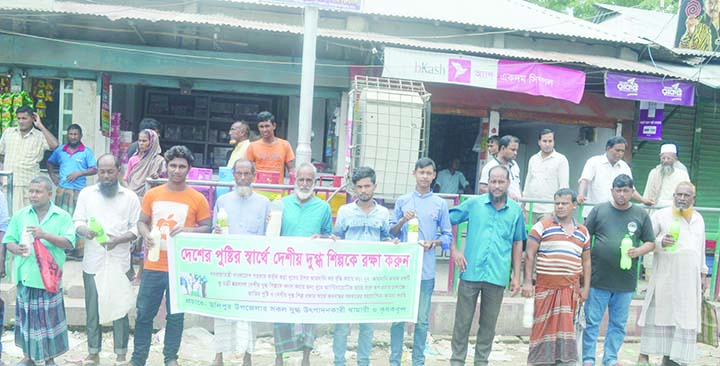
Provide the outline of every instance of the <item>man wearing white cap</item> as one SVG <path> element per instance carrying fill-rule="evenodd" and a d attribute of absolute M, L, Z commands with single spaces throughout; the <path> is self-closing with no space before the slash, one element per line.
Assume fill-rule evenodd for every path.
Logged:
<path fill-rule="evenodd" d="M 658 206 L 668 206 L 672 205 L 674 192 L 679 183 L 690 180 L 687 169 L 678 159 L 677 150 L 677 146 L 672 143 L 666 143 L 661 146 L 660 153 L 660 164 L 650 171 L 644 193 L 643 197 L 648 200 L 654 201 Z"/>

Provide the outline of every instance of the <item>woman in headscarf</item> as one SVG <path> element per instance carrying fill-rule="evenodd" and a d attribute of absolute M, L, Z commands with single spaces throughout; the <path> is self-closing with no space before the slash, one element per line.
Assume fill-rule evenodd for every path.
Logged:
<path fill-rule="evenodd" d="M 150 129 L 144 129 L 139 133 L 138 140 L 138 151 L 129 159 L 127 169 L 124 177 L 129 189 L 135 192 L 139 196 L 141 203 L 146 190 L 145 180 L 148 178 L 156 179 L 166 174 L 166 163 L 164 158 L 161 154 L 161 149 L 158 136 L 156 132 Z M 142 239 L 136 240 L 136 248 L 132 256 L 140 257 L 140 263 L 138 271 L 133 281 L 135 283 L 139 283 L 143 271 L 144 255 L 144 251 Z"/>
<path fill-rule="evenodd" d="M 145 182 L 147 178 L 155 179 L 165 174 L 166 168 L 166 163 L 164 158 L 161 154 L 161 148 L 159 143 L 159 139 L 155 131 L 148 129 L 140 131 L 138 138 L 138 150 L 129 160 L 127 169 L 125 175 L 125 180 L 128 184 L 128 188 L 136 192 L 141 201 L 146 191 L 146 187 Z"/>

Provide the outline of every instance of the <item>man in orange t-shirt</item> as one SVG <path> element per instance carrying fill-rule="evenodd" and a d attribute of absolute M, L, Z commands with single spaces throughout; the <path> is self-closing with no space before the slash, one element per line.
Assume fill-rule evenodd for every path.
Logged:
<path fill-rule="evenodd" d="M 258 114 L 258 128 L 262 138 L 251 143 L 246 152 L 246 158 L 255 163 L 256 171 L 262 172 L 265 171 L 274 173 L 279 175 L 279 180 L 273 183 L 283 184 L 285 168 L 291 173 L 294 168 L 294 164 L 295 156 L 291 146 L 287 140 L 277 138 L 274 133 L 276 126 L 275 117 L 269 112 L 265 111 Z M 268 183 L 261 179 L 257 183 Z"/>
<path fill-rule="evenodd" d="M 211 223 L 211 214 L 208 203 L 203 195 L 192 188 L 186 185 L 186 178 L 194 159 L 191 151 L 186 146 L 174 146 L 165 153 L 167 165 L 168 183 L 149 190 L 143 198 L 138 230 L 148 248 L 159 245 L 161 249 L 159 260 L 154 262 L 146 258 L 137 301 L 137 316 L 134 337 L 134 349 L 131 361 L 132 366 L 144 366 L 147 360 L 151 342 L 153 320 L 157 313 L 164 294 L 169 297 L 168 257 L 166 243 L 167 238 L 183 232 L 197 232 L 206 233 L 210 231 Z M 170 314 L 169 299 L 167 300 L 166 331 L 164 341 L 164 364 L 168 366 L 177 366 L 177 355 L 181 342 L 184 318 L 184 314 Z M 153 241 L 150 233 L 153 228 L 157 228 L 161 233 L 161 239 L 158 244 Z"/>

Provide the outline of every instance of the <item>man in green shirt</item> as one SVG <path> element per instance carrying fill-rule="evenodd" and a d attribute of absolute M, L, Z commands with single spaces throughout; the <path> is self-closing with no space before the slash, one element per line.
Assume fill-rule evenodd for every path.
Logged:
<path fill-rule="evenodd" d="M 23 349 L 24 358 L 17 364 L 22 365 L 33 365 L 38 362 L 44 362 L 47 366 L 56 365 L 54 358 L 68 351 L 67 323 L 63 300 L 62 290 L 57 293 L 50 293 L 45 289 L 31 240 L 39 239 L 51 255 L 61 271 L 65 261 L 65 249 L 73 249 L 75 241 L 75 230 L 71 216 L 51 202 L 53 184 L 48 177 L 38 176 L 31 180 L 29 186 L 29 198 L 31 205 L 23 208 L 13 215 L 3 240 L 8 251 L 16 255 L 14 272 L 17 282 L 15 336 L 15 343 Z"/>

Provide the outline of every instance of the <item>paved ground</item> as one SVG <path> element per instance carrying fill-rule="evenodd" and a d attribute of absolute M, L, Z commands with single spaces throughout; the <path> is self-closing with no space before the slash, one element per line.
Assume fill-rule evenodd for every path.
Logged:
<path fill-rule="evenodd" d="M 186 329 L 180 354 L 180 364 L 184 366 L 192 366 L 209 365 L 214 356 L 211 343 L 212 335 L 201 328 Z M 527 337 L 506 337 L 498 336 L 491 355 L 491 365 L 508 366 L 524 365 L 527 357 Z M 83 333 L 70 332 L 70 351 L 57 360 L 60 365 L 79 365 L 86 354 L 87 345 Z M 260 335 L 257 340 L 252 364 L 262 366 L 274 364 L 274 350 L 272 344 L 272 338 L 268 335 Z M 444 337 L 431 339 L 431 347 L 434 352 L 427 356 L 426 365 L 448 365 L 450 354 L 450 340 Z M 325 366 L 332 364 L 332 336 L 324 335 L 316 339 L 316 347 L 311 356 L 312 365 Z M 374 338 L 375 344 L 371 362 L 375 365 L 388 365 L 389 333 L 385 331 L 377 331 Z M 21 359 L 21 351 L 14 345 L 12 332 L 7 330 L 2 338 L 3 348 L 3 359 L 9 366 Z M 720 365 L 720 349 L 704 346 L 698 346 L 699 359 L 696 365 Z M 640 347 L 636 339 L 628 339 L 621 351 L 620 362 L 624 365 L 633 365 Z M 155 336 L 148 365 L 162 365 L 162 346 L 159 340 L 162 336 L 162 332 Z M 101 354 L 101 365 L 114 365 L 114 355 L 107 351 L 112 348 L 112 333 L 104 333 L 104 350 Z M 349 338 L 348 365 L 355 365 L 355 332 Z M 301 354 L 295 353 L 286 358 L 286 365 L 293 366 L 300 365 Z M 240 356 L 226 355 L 226 365 L 241 365 L 242 361 Z M 406 349 L 403 365 L 411 365 L 409 351 Z M 654 365 L 660 365 L 660 359 L 656 357 L 651 359 Z M 602 345 L 598 344 L 598 354 L 602 353 Z M 467 362 L 472 365 L 472 351 Z M 410 347 L 410 339 L 406 336 L 406 344 Z"/>

